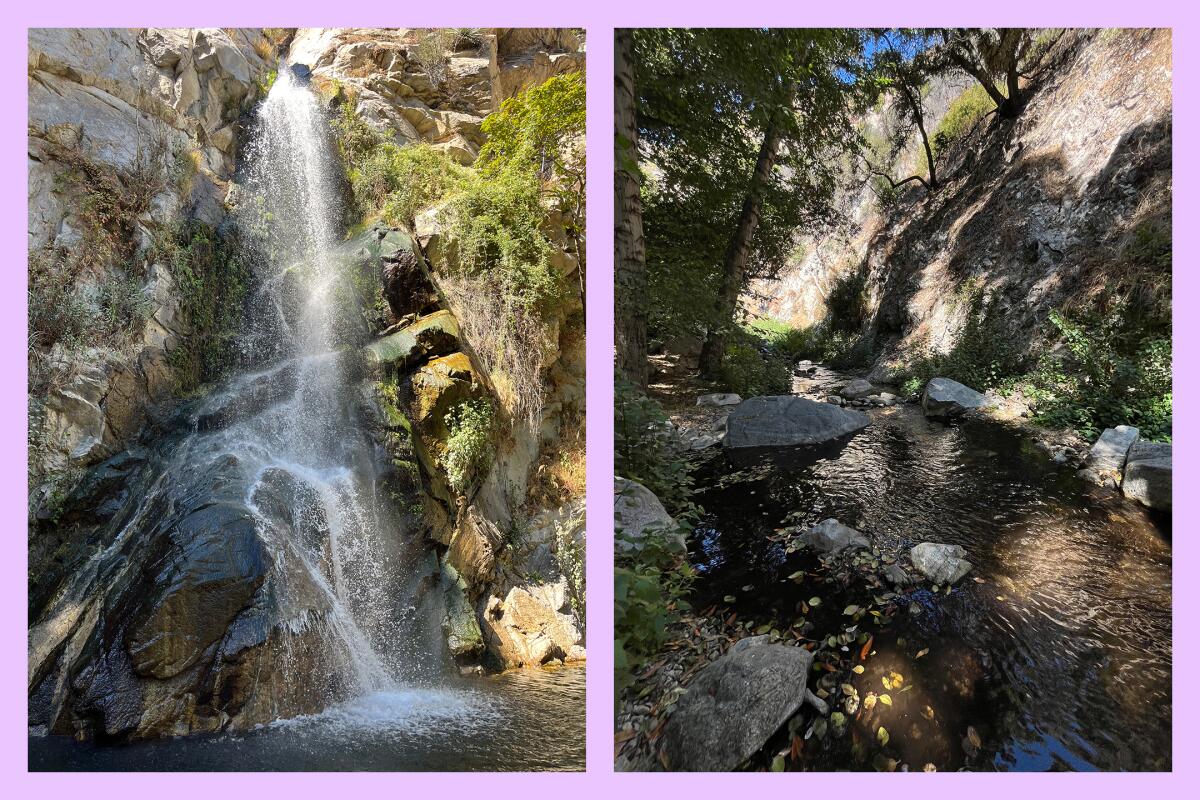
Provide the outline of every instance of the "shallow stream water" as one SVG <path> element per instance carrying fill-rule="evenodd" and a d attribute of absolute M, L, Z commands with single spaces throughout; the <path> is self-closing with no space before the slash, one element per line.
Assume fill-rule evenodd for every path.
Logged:
<path fill-rule="evenodd" d="M 745 621 L 786 631 L 814 595 L 822 604 L 806 611 L 818 639 L 850 625 L 842 610 L 854 602 L 867 607 L 884 588 L 868 592 L 834 581 L 810 553 L 787 551 L 785 529 L 803 529 L 830 516 L 867 534 L 882 554 L 899 553 L 922 541 L 959 544 L 976 568 L 952 590 L 923 582 L 892 601 L 900 609 L 884 627 L 865 617 L 854 634 L 875 636 L 862 674 L 846 676 L 859 695 L 888 693 L 892 703 L 853 713 L 847 736 L 809 739 L 797 764 L 809 769 L 870 769 L 880 753 L 911 769 L 1082 770 L 1150 770 L 1171 769 L 1171 521 L 1081 483 L 1071 467 L 1057 465 L 1015 430 L 982 421 L 945 425 L 927 421 L 915 405 L 872 410 L 872 424 L 842 445 L 816 450 L 718 453 L 702 466 L 697 500 L 707 513 L 694 535 L 693 559 L 700 572 L 695 607 L 717 606 Z M 896 672 L 905 683 L 887 690 L 881 682 Z M 889 731 L 886 746 L 879 743 L 880 726 Z"/>

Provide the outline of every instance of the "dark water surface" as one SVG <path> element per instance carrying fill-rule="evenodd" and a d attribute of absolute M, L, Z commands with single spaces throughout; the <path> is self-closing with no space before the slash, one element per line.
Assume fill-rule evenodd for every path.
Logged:
<path fill-rule="evenodd" d="M 708 515 L 696 530 L 693 559 L 700 571 L 696 607 L 728 605 L 740 618 L 786 629 L 799 614 L 800 601 L 824 594 L 821 609 L 809 611 L 818 637 L 839 632 L 849 621 L 842 609 L 867 597 L 822 583 L 820 564 L 806 551 L 788 553 L 780 528 L 810 525 L 831 516 L 868 534 L 883 553 L 895 553 L 922 541 L 960 544 L 976 569 L 948 594 L 924 583 L 897 600 L 901 610 L 890 625 L 877 627 L 868 616 L 859 628 L 874 635 L 876 655 L 864 661 L 865 673 L 848 677 L 860 695 L 885 692 L 882 678 L 898 671 L 909 688 L 889 693 L 894 704 L 852 716 L 851 737 L 808 745 L 808 769 L 871 768 L 870 752 L 882 750 L 911 769 L 1084 770 L 1158 770 L 1171 768 L 1171 523 L 1111 496 L 1092 495 L 1067 466 L 1059 466 L 1012 430 L 977 421 L 948 427 L 926 421 L 917 408 L 901 406 L 872 412 L 873 424 L 838 449 L 717 455 L 705 464 L 697 484 L 706 487 L 697 498 Z M 873 735 L 882 724 L 891 735 L 884 749 Z M 849 752 L 856 739 L 869 755 Z M 801 569 L 808 575 L 798 581 L 787 579 Z"/>
<path fill-rule="evenodd" d="M 248 733 L 190 737 L 107 747 L 78 743 L 67 737 L 29 737 L 29 770 L 34 771 L 389 771 L 502 771 L 582 770 L 585 766 L 584 667 L 544 671 L 519 671 L 473 680 L 456 689 L 420 689 L 371 695 L 311 717 L 282 721 Z"/>

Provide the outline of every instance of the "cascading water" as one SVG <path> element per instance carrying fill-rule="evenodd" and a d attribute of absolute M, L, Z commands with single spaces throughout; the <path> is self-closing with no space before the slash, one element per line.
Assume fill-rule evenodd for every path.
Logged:
<path fill-rule="evenodd" d="M 245 182 L 236 217 L 240 240 L 253 265 L 257 284 L 235 359 L 246 371 L 157 423 L 143 444 L 106 461 L 85 484 L 88 551 L 30 619 L 30 764 L 32 769 L 580 769 L 583 764 L 582 670 L 460 682 L 446 654 L 436 559 L 418 531 L 405 531 L 399 505 L 415 503 L 370 432 L 377 416 L 359 354 L 369 336 L 348 275 L 355 263 L 339 240 L 341 187 L 326 120 L 315 96 L 283 64 L 243 151 Z M 170 736 L 229 731 L 216 739 Z M 84 745 L 50 733 L 72 735 L 101 743 Z M 102 741 L 145 740 L 113 749 Z M 559 735 L 545 737 L 548 719 Z"/>

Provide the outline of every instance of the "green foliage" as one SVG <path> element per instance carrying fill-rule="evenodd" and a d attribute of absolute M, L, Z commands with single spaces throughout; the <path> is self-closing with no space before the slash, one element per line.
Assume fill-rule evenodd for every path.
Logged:
<path fill-rule="evenodd" d="M 515 97 L 505 100 L 498 111 L 488 116 L 480 126 L 487 139 L 479 154 L 479 164 L 485 174 L 492 175 L 515 169 L 523 173 L 535 174 L 546 180 L 557 175 L 568 178 L 569 183 L 580 184 L 572 189 L 579 192 L 583 181 L 582 160 L 574 145 L 580 142 L 586 127 L 586 89 L 583 75 L 577 72 L 554 77 L 542 84 L 528 89 Z"/>
<path fill-rule="evenodd" d="M 937 127 L 931 139 L 931 143 L 936 155 L 945 152 L 953 144 L 968 134 L 977 123 L 995 109 L 996 105 L 982 85 L 972 84 L 953 101 Z"/>
<path fill-rule="evenodd" d="M 1013 376 L 1020 373 L 1025 363 L 1025 358 L 1003 316 L 995 314 L 986 304 L 982 289 L 979 285 L 969 282 L 959 292 L 958 301 L 967 305 L 967 319 L 952 349 L 947 353 L 925 353 L 912 360 L 907 366 L 901 381 L 901 393 L 910 398 L 919 394 L 929 380 L 935 377 L 949 378 L 978 391 L 1004 388 Z"/>
<path fill-rule="evenodd" d="M 460 494 L 464 494 L 473 480 L 481 476 L 494 453 L 495 412 L 489 399 L 471 399 L 463 402 L 448 412 L 445 421 L 449 432 L 444 459 L 448 479 L 452 488 Z"/>
<path fill-rule="evenodd" d="M 730 336 L 718 376 L 719 381 L 730 391 L 746 397 L 764 395 L 775 395 L 789 393 L 791 381 L 790 360 L 782 352 L 776 351 L 767 338 L 759 336 L 753 328 L 737 330 Z"/>
<path fill-rule="evenodd" d="M 554 525 L 555 533 L 555 557 L 560 572 L 566 580 L 567 595 L 582 631 L 586 627 L 586 548 L 585 527 L 582 523 L 583 510 L 581 509 L 565 521 L 556 521 Z M 579 532 L 578 537 L 574 535 L 574 530 Z"/>
<path fill-rule="evenodd" d="M 1125 309 L 1118 307 L 1105 316 L 1093 315 L 1073 320 L 1058 312 L 1051 312 L 1050 321 L 1060 335 L 1065 352 L 1047 354 L 1040 360 L 1036 369 L 1024 379 L 1026 392 L 1034 401 L 1035 422 L 1048 426 L 1073 428 L 1089 439 L 1096 437 L 1104 428 L 1125 424 L 1137 426 L 1144 438 L 1170 441 L 1172 424 L 1171 341 L 1169 335 L 1159 331 L 1150 331 L 1132 322 Z"/>
<path fill-rule="evenodd" d="M 258 83 L 258 88 L 260 96 L 264 97 L 268 95 L 273 85 L 277 78 L 278 74 L 277 70 L 269 70 Z"/>
<path fill-rule="evenodd" d="M 390 142 L 379 142 L 373 145 L 367 144 L 372 140 L 360 130 L 348 132 L 344 145 L 349 153 L 360 153 L 352 159 L 359 165 L 351 169 L 348 175 L 358 207 L 368 215 L 378 212 L 390 224 L 413 228 L 417 214 L 463 186 L 470 177 L 469 171 L 427 143 L 398 146 Z"/>
<path fill-rule="evenodd" d="M 209 226 L 194 220 L 184 225 L 175 235 L 159 242 L 157 256 L 167 263 L 180 299 L 180 306 L 192 330 L 170 353 L 169 358 L 178 382 L 178 391 L 185 392 L 223 376 L 231 366 L 232 342 L 240 331 L 244 317 L 244 305 L 252 280 L 250 267 L 243 258 L 237 243 L 220 236 Z"/>
<path fill-rule="evenodd" d="M 348 175 L 360 168 L 373 149 L 385 141 L 384 137 L 357 114 L 352 103 L 346 100 L 340 106 L 329 122 L 345 169 Z"/>
<path fill-rule="evenodd" d="M 659 498 L 669 512 L 675 515 L 692 511 L 691 498 L 693 488 L 689 464 L 683 457 L 677 441 L 670 431 L 667 418 L 660 405 L 640 392 L 622 376 L 617 375 L 615 387 L 614 465 L 616 474 L 644 485 Z"/>
<path fill-rule="evenodd" d="M 851 333 L 860 332 L 867 318 L 866 272 L 860 268 L 851 272 L 844 273 L 837 278 L 825 301 L 827 311 L 826 325 L 831 332 Z"/>
<path fill-rule="evenodd" d="M 619 557 L 615 569 L 614 593 L 615 675 L 618 693 L 631 682 L 632 673 L 664 644 L 668 626 L 678 619 L 679 612 L 691 608 L 685 599 L 695 578 L 695 571 L 686 560 L 686 552 L 680 547 L 674 531 L 647 529 L 640 538 L 623 537 L 621 530 L 617 531 Z"/>
<path fill-rule="evenodd" d="M 540 202 L 539 186 L 535 176 L 515 170 L 509 170 L 490 177 L 475 177 L 463 184 L 459 192 L 448 202 L 444 214 L 454 235 L 458 270 L 470 276 L 491 274 L 507 302 L 528 312 L 547 315 L 565 298 L 565 288 L 559 275 L 550 264 L 551 246 L 543 230 L 545 212 Z"/>

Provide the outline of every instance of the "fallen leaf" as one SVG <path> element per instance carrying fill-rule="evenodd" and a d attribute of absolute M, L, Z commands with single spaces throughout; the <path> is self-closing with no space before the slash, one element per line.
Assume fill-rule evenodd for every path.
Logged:
<path fill-rule="evenodd" d="M 890 739 L 889 733 L 884 726 L 880 726 L 877 732 L 877 738 L 881 745 L 886 746 Z"/>
<path fill-rule="evenodd" d="M 820 597 L 813 597 L 808 600 L 808 605 L 812 607 L 816 607 L 820 606 L 821 602 Z"/>
<path fill-rule="evenodd" d="M 929 653 L 929 648 L 924 648 L 917 653 L 915 657 L 917 659 L 921 658 Z"/>
<path fill-rule="evenodd" d="M 865 668 L 860 664 L 852 668 L 852 672 L 856 674 L 862 674 L 865 672 Z"/>
<path fill-rule="evenodd" d="M 863 646 L 860 653 L 860 661 L 865 661 L 870 651 L 873 644 L 873 636 L 869 636 L 866 643 Z"/>
<path fill-rule="evenodd" d="M 884 693 L 884 694 L 879 695 L 878 700 L 885 705 L 892 706 L 892 700 L 889 694 Z"/>
<path fill-rule="evenodd" d="M 977 732 L 972 726 L 969 726 L 967 730 L 967 739 L 973 747 L 977 748 L 981 747 L 982 742 Z"/>

